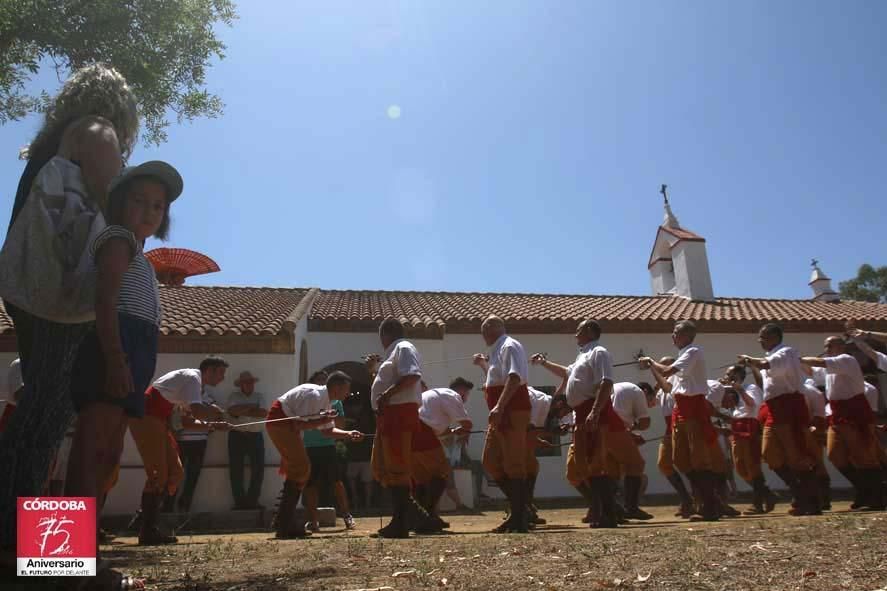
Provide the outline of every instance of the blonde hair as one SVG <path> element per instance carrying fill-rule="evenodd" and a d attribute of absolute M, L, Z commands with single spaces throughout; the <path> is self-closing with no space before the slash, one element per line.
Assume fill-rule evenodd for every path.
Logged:
<path fill-rule="evenodd" d="M 74 71 L 46 110 L 43 124 L 30 144 L 20 152 L 21 159 L 49 158 L 56 153 L 66 128 L 72 123 L 86 116 L 99 116 L 110 121 L 117 135 L 124 161 L 131 155 L 138 137 L 139 123 L 137 101 L 125 79 L 117 70 L 103 64 L 93 64 Z"/>

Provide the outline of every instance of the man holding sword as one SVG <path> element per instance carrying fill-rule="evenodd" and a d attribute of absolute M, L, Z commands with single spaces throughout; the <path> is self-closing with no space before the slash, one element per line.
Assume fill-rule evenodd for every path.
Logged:
<path fill-rule="evenodd" d="M 328 437 L 360 442 L 364 435 L 358 431 L 347 431 L 336 428 L 334 422 L 337 413 L 331 410 L 331 400 L 344 400 L 350 395 L 351 379 L 345 372 L 337 371 L 330 374 L 325 386 L 306 384 L 295 387 L 277 399 L 272 405 L 267 417 L 268 422 L 266 427 L 269 437 L 281 455 L 281 470 L 285 478 L 283 494 L 278 511 L 276 533 L 278 539 L 304 538 L 308 535 L 304 522 L 295 523 L 295 512 L 302 491 L 309 480 L 311 467 L 302 439 L 302 430 L 317 429 Z"/>

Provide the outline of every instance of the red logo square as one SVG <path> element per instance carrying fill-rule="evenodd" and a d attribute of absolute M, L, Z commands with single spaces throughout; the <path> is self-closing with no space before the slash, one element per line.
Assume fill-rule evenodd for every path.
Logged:
<path fill-rule="evenodd" d="M 94 576 L 96 564 L 96 500 L 91 497 L 19 497 L 17 501 L 17 560 L 19 576 Z"/>

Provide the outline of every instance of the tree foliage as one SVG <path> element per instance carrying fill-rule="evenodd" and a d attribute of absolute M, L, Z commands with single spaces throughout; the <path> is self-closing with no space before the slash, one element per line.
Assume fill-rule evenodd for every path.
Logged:
<path fill-rule="evenodd" d="M 839 289 L 842 299 L 887 303 L 887 265 L 876 268 L 868 264 L 863 264 L 858 271 L 857 277 L 846 281 L 840 282 Z"/>
<path fill-rule="evenodd" d="M 126 77 L 138 98 L 146 142 L 156 144 L 165 142 L 169 111 L 173 112 L 178 122 L 221 115 L 223 105 L 221 99 L 204 88 L 206 70 L 212 57 L 224 58 L 225 45 L 216 37 L 214 27 L 219 24 L 230 26 L 237 17 L 233 0 L 0 0 L 0 125 L 43 109 L 51 97 L 44 91 L 33 94 L 26 92 L 26 83 L 44 64 L 53 63 L 60 79 L 64 79 L 69 71 L 91 63 L 102 62 L 112 65 Z"/>

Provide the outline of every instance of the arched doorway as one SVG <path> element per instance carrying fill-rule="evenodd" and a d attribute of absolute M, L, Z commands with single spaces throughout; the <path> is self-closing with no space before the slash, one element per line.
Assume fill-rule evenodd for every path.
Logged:
<path fill-rule="evenodd" d="M 346 415 L 346 423 L 349 429 L 357 429 L 364 433 L 375 433 L 375 415 L 372 409 L 370 400 L 371 377 L 364 363 L 349 361 L 342 361 L 327 366 L 322 369 L 328 373 L 335 371 L 343 371 L 351 377 L 352 381 L 351 391 L 354 394 L 343 402 Z M 366 461 L 370 460 L 368 455 Z"/>
<path fill-rule="evenodd" d="M 342 371 L 348 374 L 352 380 L 352 396 L 343 401 L 346 423 L 346 428 L 358 430 L 366 434 L 375 433 L 376 425 L 375 415 L 370 402 L 371 377 L 364 363 L 352 361 L 341 361 L 322 368 L 327 372 Z M 378 507 L 380 492 L 373 482 L 370 467 L 373 439 L 368 438 L 361 442 L 347 444 L 347 467 L 345 482 L 353 508 L 360 508 L 363 515 L 371 508 Z"/>

